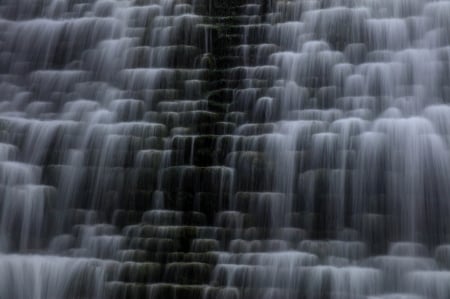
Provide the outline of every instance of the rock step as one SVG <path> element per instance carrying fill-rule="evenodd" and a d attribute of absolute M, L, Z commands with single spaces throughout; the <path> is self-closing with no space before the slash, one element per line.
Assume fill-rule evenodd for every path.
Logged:
<path fill-rule="evenodd" d="M 241 80 L 236 80 L 236 78 L 231 78 L 228 73 L 226 73 L 222 70 L 214 70 L 210 72 L 210 76 L 214 80 L 210 82 L 209 89 L 211 92 L 211 94 L 214 94 L 214 91 L 226 88 L 232 89 L 236 89 L 238 90 L 246 88 L 268 88 L 269 81 L 264 79 L 241 78 Z"/>
<path fill-rule="evenodd" d="M 129 225 L 131 226 L 126 226 L 123 230 L 124 235 L 128 237 L 161 238 L 172 238 L 185 241 L 186 240 L 190 240 L 196 238 L 202 238 L 221 239 L 227 231 L 222 228 L 210 226 L 205 227 L 187 226 L 163 226 L 141 225 Z"/>
<path fill-rule="evenodd" d="M 203 54 L 199 47 L 183 44 L 173 44 L 175 45 L 157 47 L 141 46 L 130 48 L 126 51 L 125 55 L 127 56 L 126 63 L 124 67 L 129 68 L 142 68 L 151 67 L 182 68 L 186 69 L 193 68 L 193 69 L 198 67 L 197 62 Z"/>
<path fill-rule="evenodd" d="M 214 252 L 204 252 L 200 253 L 192 252 L 165 252 L 167 253 L 160 252 L 162 253 L 157 253 L 152 256 L 155 260 L 163 261 L 167 263 L 180 262 L 187 262 L 185 263 L 196 262 L 203 263 L 211 265 L 215 265 L 217 261 L 217 254 Z"/>
<path fill-rule="evenodd" d="M 213 268 L 208 264 L 196 262 L 175 262 L 173 263 L 169 263 L 165 265 L 165 269 L 163 279 L 165 282 L 183 284 L 203 284 L 208 283 L 210 278 L 210 274 Z"/>
<path fill-rule="evenodd" d="M 237 125 L 233 122 L 223 121 L 219 122 L 216 122 L 211 124 L 207 123 L 198 125 L 197 129 L 200 135 L 211 135 L 209 134 L 218 135 L 232 134 L 235 130 Z M 213 105 L 209 101 L 208 105 L 210 110 L 214 111 L 216 109 L 211 106 Z M 222 111 L 218 111 L 216 110 L 216 112 L 224 112 Z M 218 108 L 221 109 L 222 107 Z"/>
<path fill-rule="evenodd" d="M 194 123 L 198 125 L 205 124 L 213 123 L 220 120 L 220 117 L 216 113 L 204 110 L 199 110 L 197 111 L 175 112 L 163 112 L 159 113 L 157 117 L 157 121 L 164 124 L 169 128 L 178 127 L 189 127 L 190 124 Z"/>
<path fill-rule="evenodd" d="M 125 263 L 120 263 L 116 270 L 111 273 L 107 279 L 117 281 L 128 283 L 146 283 L 157 282 L 161 281 L 162 273 L 163 269 L 163 265 L 159 263 L 143 262 L 145 263 L 129 262 L 123 262 Z"/>
<path fill-rule="evenodd" d="M 212 287 L 189 285 L 163 284 L 129 284 L 117 282 L 110 282 L 107 287 L 107 292 L 108 298 L 119 299 L 130 299 L 145 298 L 150 296 L 157 299 L 169 298 L 180 299 L 203 298 L 207 299 L 220 298 L 238 298 L 245 295 L 245 298 L 256 299 L 265 296 L 276 299 L 281 298 L 304 298 L 312 295 L 304 290 L 297 290 L 282 288 L 261 287 L 259 288 L 254 287 L 241 289 L 233 287 Z M 420 299 L 424 298 L 417 294 L 403 293 L 395 293 L 387 295 L 378 295 L 373 298 L 407 298 Z M 350 297 L 353 293 L 337 292 L 321 292 L 325 298 L 336 296 L 341 296 Z"/>
<path fill-rule="evenodd" d="M 165 283 L 151 284 L 152 285 L 117 282 L 111 282 L 107 284 L 106 293 L 108 298 L 117 299 L 134 299 L 151 297 L 157 299 L 171 298 L 178 299 L 201 298 L 204 292 L 205 286 L 193 285 L 181 285 Z"/>
<path fill-rule="evenodd" d="M 163 170 L 161 188 L 164 191 L 179 191 L 202 192 L 220 192 L 222 190 L 222 186 L 226 186 L 232 183 L 233 175 L 233 169 L 221 166 L 203 167 L 196 167 L 192 166 L 186 167 L 170 167 Z"/>
<path fill-rule="evenodd" d="M 207 111 L 208 105 L 208 100 L 173 100 L 171 101 L 162 101 L 158 102 L 157 107 L 158 112 L 178 112 L 178 113 L 194 111 L 200 111 L 204 110 Z M 200 81 L 196 82 L 192 85 L 200 85 L 205 84 Z"/>

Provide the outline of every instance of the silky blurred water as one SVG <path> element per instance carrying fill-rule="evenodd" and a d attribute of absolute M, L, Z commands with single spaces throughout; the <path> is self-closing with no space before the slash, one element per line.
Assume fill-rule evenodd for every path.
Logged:
<path fill-rule="evenodd" d="M 450 1 L 404 0 L 239 0 L 223 3 L 212 0 L 3 0 L 0 4 L 0 298 L 18 299 L 145 298 L 177 298 L 428 299 L 450 298 L 450 34 Z"/>

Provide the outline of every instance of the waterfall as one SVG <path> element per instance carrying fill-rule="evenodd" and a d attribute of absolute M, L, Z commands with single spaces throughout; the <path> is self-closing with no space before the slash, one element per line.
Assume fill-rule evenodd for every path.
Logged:
<path fill-rule="evenodd" d="M 17 299 L 160 299 L 164 298 L 183 299 L 446 299 L 450 298 L 450 22 L 450 1 L 418 0 L 5 0 L 0 2 L 0 298 Z"/>

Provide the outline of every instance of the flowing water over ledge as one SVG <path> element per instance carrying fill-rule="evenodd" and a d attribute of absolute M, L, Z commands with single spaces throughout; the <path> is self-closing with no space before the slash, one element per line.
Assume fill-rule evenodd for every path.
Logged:
<path fill-rule="evenodd" d="M 0 298 L 17 299 L 145 298 L 260 299 L 450 299 L 450 1 L 402 0 L 48 0 L 3 0 L 0 4 Z"/>

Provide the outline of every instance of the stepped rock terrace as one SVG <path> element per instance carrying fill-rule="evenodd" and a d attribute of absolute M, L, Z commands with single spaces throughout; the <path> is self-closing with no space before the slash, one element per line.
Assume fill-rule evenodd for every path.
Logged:
<path fill-rule="evenodd" d="M 450 1 L 412 0 L 5 0 L 0 3 L 0 298 L 17 299 L 403 299 L 450 299 Z"/>

